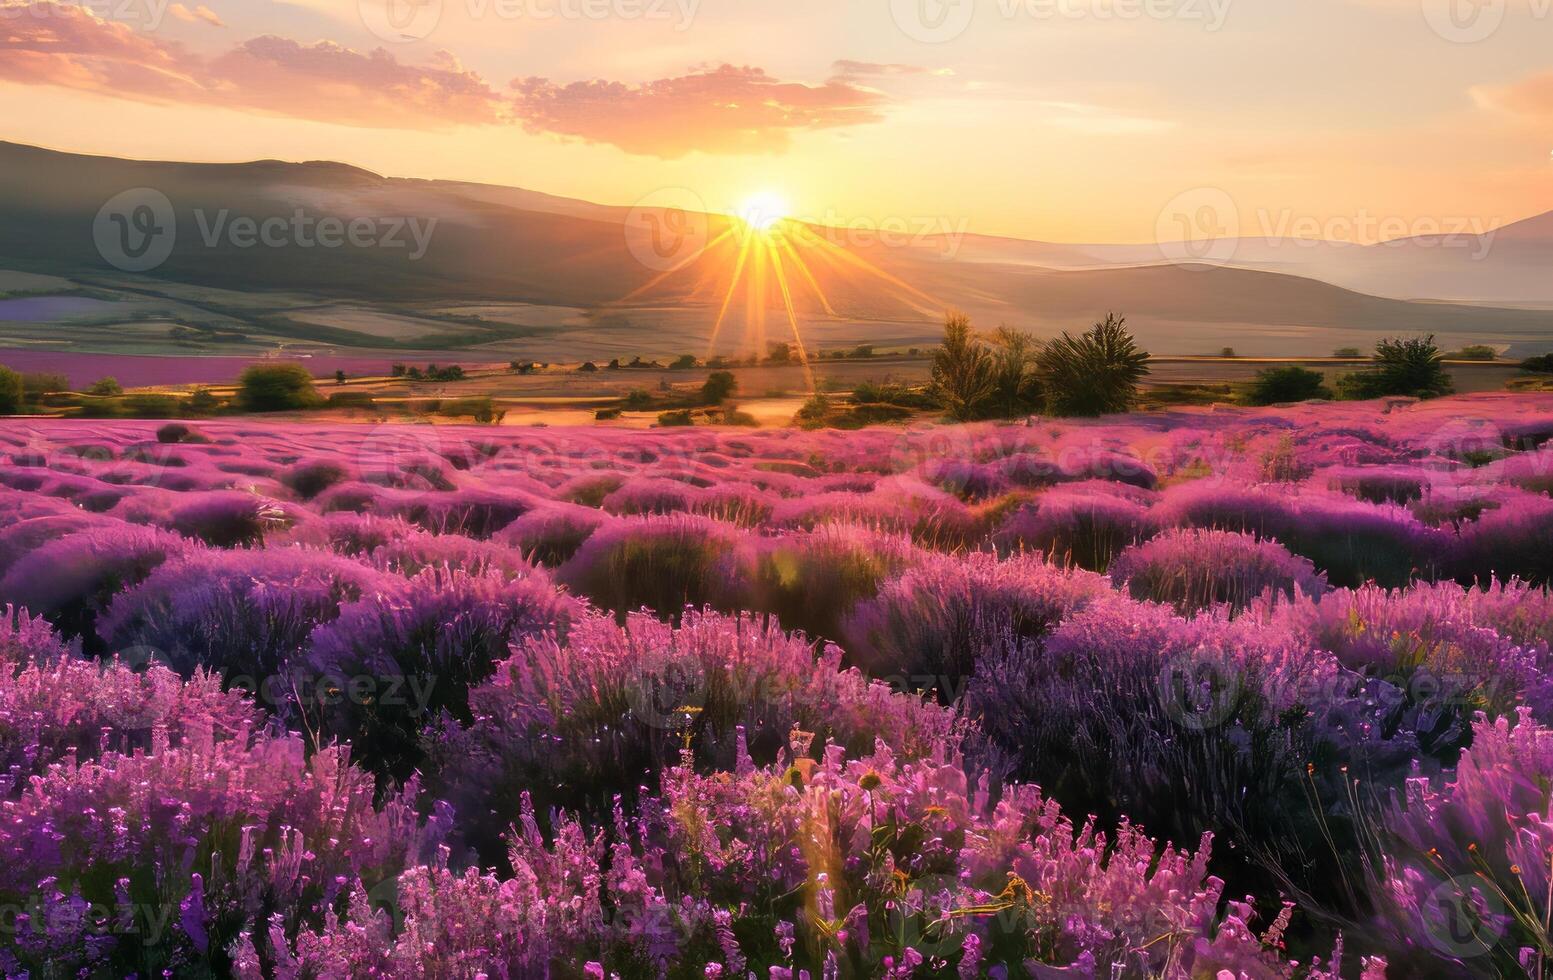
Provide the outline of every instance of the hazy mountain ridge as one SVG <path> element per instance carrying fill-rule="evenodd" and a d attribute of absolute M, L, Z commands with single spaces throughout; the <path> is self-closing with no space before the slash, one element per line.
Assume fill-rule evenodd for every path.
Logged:
<path fill-rule="evenodd" d="M 379 304 L 517 303 L 569 307 L 619 319 L 622 328 L 650 331 L 658 317 L 672 315 L 681 330 L 709 332 L 724 301 L 738 249 L 725 216 L 704 217 L 707 251 L 668 263 L 643 262 L 642 233 L 628 221 L 633 211 L 521 189 L 452 181 L 391 178 L 333 162 L 205 164 L 120 160 L 0 143 L 0 268 L 122 282 L 129 278 L 103 260 L 93 238 L 93 223 L 105 201 L 126 190 L 151 187 L 168 196 L 177 217 L 177 242 L 166 262 L 133 281 L 183 283 L 247 292 L 306 295 Z M 1417 241 L 1374 246 L 1241 240 L 1215 265 L 1167 263 L 1168 248 L 1149 245 L 1068 245 L 971 235 L 949 240 L 927 236 L 894 245 L 817 230 L 835 244 L 807 252 L 806 269 L 791 268 L 794 310 L 804 321 L 867 342 L 871 323 L 889 324 L 888 336 L 930 339 L 944 307 L 963 308 L 988 326 L 1001 322 L 1043 330 L 1080 327 L 1109 310 L 1122 310 L 1147 338 L 1174 351 L 1245 345 L 1259 335 L 1296 337 L 1328 331 L 1430 332 L 1524 348 L 1545 339 L 1553 347 L 1553 314 L 1533 310 L 1401 301 L 1401 294 L 1460 300 L 1464 291 L 1527 306 L 1553 299 L 1544 271 L 1553 252 L 1553 216 L 1542 215 L 1499 230 L 1482 259 L 1462 270 L 1457 254 Z M 209 232 L 219 216 L 290 219 L 300 208 L 313 220 L 326 216 L 436 221 L 423 257 L 402 248 L 243 248 Z M 349 332 L 336 332 L 331 342 L 351 343 Z"/>

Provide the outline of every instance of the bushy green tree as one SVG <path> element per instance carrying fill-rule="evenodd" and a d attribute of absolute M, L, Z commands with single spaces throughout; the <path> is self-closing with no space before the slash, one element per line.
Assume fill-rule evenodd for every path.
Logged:
<path fill-rule="evenodd" d="M 1330 399 L 1333 393 L 1326 387 L 1323 373 L 1296 366 L 1288 366 L 1266 369 L 1258 372 L 1246 399 L 1253 405 L 1268 405 L 1317 399 Z"/>
<path fill-rule="evenodd" d="M 105 376 L 95 382 L 87 389 L 87 393 L 96 396 L 111 397 L 123 394 L 123 389 L 119 382 L 113 376 Z"/>
<path fill-rule="evenodd" d="M 0 365 L 0 414 L 14 414 L 19 411 L 23 403 L 24 391 L 21 375 L 10 368 Z"/>
<path fill-rule="evenodd" d="M 1458 350 L 1450 352 L 1448 356 L 1450 359 L 1463 360 L 1492 361 L 1497 359 L 1498 351 L 1493 347 L 1486 345 L 1467 345 Z"/>
<path fill-rule="evenodd" d="M 1006 419 L 1039 411 L 1044 403 L 1043 387 L 1035 371 L 1036 357 L 1040 348 L 1040 342 L 1031 334 L 1001 325 L 991 338 L 993 353 L 993 388 L 988 413 Z"/>
<path fill-rule="evenodd" d="M 989 349 L 974 336 L 968 316 L 960 313 L 951 313 L 946 318 L 943 342 L 934 355 L 931 373 L 931 389 L 943 406 L 948 416 L 957 421 L 968 421 L 983 417 L 996 391 L 996 365 Z"/>
<path fill-rule="evenodd" d="M 21 375 L 25 395 L 28 400 L 36 400 L 45 395 L 70 391 L 69 378 L 65 374 L 50 372 L 28 372 Z"/>
<path fill-rule="evenodd" d="M 1522 361 L 1520 365 L 1522 370 L 1537 373 L 1553 373 L 1553 354 L 1544 354 L 1531 357 Z"/>
<path fill-rule="evenodd" d="M 701 390 L 701 400 L 703 404 L 710 405 L 720 404 L 733 395 L 737 388 L 737 380 L 731 372 L 725 371 L 714 371 L 707 378 Z"/>
<path fill-rule="evenodd" d="M 1126 411 L 1136 399 L 1138 384 L 1148 373 L 1149 354 L 1138 347 L 1125 325 L 1125 319 L 1108 313 L 1107 318 L 1076 338 L 1067 333 L 1043 346 L 1036 358 L 1036 373 L 1043 387 L 1048 411 L 1062 416 L 1092 416 Z"/>
<path fill-rule="evenodd" d="M 313 378 L 303 365 L 292 363 L 265 363 L 249 365 L 240 375 L 237 402 L 241 409 L 252 412 L 266 412 L 296 410 L 314 407 L 322 402 L 314 387 Z"/>
<path fill-rule="evenodd" d="M 1455 389 L 1442 364 L 1442 354 L 1431 335 L 1424 337 L 1384 339 L 1377 344 L 1374 357 L 1375 366 L 1369 370 L 1343 376 L 1337 383 L 1339 393 L 1347 399 L 1367 399 L 1392 396 L 1406 396 L 1430 398 L 1449 394 Z"/>

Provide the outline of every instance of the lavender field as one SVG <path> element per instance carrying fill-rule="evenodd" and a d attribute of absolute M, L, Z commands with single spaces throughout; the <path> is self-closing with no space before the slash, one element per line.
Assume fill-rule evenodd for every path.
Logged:
<path fill-rule="evenodd" d="M 188 423 L 9 420 L 0 433 L 0 962 L 7 976 L 724 978 L 1545 977 L 1553 972 L 1553 597 L 1553 396 L 1493 394 L 1413 403 L 1370 402 L 853 431 L 316 425 L 245 419 Z"/>

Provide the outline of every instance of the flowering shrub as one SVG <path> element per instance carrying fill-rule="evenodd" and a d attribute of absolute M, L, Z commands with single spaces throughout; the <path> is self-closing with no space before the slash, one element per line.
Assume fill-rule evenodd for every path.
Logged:
<path fill-rule="evenodd" d="M 971 555 L 962 560 L 937 555 L 885 584 L 876 598 L 860 604 L 842 628 L 849 657 L 874 675 L 911 690 L 932 690 L 948 704 L 962 691 L 982 654 L 1008 634 L 1022 638 L 1040 637 L 1071 612 L 1105 590 L 1105 580 L 1090 573 L 1060 569 L 1031 556 L 1000 561 L 989 555 Z"/>
<path fill-rule="evenodd" d="M 1222 882 L 1206 875 L 1211 843 L 1204 837 L 1196 853 L 1157 846 L 1137 829 L 1123 825 L 1112 840 L 1089 825 L 1077 831 L 1034 787 L 1006 787 L 999 799 L 969 781 L 952 755 L 905 763 L 886 750 L 850 759 L 834 745 L 816 762 L 800 740 L 793 761 L 759 769 L 746 759 L 734 775 L 701 776 L 682 766 L 667 771 L 661 803 L 598 833 L 564 817 L 548 843 L 528 808 L 511 843 L 511 880 L 428 867 L 401 876 L 396 907 L 405 920 L 397 936 L 361 895 L 352 902 L 354 917 L 298 938 L 297 968 L 323 974 L 438 975 L 473 961 L 511 975 L 540 975 L 587 960 L 582 976 L 668 971 L 700 976 L 797 975 L 907 976 L 931 958 L 965 977 L 987 970 L 1068 968 L 1101 975 L 1288 976 L 1294 971 L 1276 952 L 1287 915 L 1256 935 L 1249 904 L 1232 902 L 1221 916 Z"/>
<path fill-rule="evenodd" d="M 543 574 L 512 580 L 492 571 L 481 575 L 442 568 L 433 568 L 342 607 L 337 617 L 314 630 L 306 654 L 296 660 L 290 681 L 302 700 L 301 709 L 329 732 L 355 744 L 359 761 L 372 770 L 407 777 L 423 753 L 418 738 L 422 727 L 444 711 L 468 721 L 467 687 L 490 676 L 514 639 L 562 632 L 577 613 L 575 604 L 555 592 Z"/>
<path fill-rule="evenodd" d="M 539 507 L 517 519 L 497 534 L 497 542 L 542 565 L 556 567 L 570 560 L 587 539 L 601 527 L 611 522 L 610 516 L 596 509 L 558 502 Z"/>
<path fill-rule="evenodd" d="M 1518 577 L 1540 585 L 1553 584 L 1553 550 L 1548 547 L 1549 534 L 1553 532 L 1553 499 L 1526 495 L 1507 500 L 1500 508 L 1485 513 L 1477 520 L 1462 527 L 1455 551 L 1454 565 L 1457 579 L 1467 582 L 1488 582 L 1495 578 Z"/>
<path fill-rule="evenodd" d="M 1545 922 L 1550 893 L 1549 855 L 1553 853 L 1553 826 L 1548 820 L 1553 772 L 1553 732 L 1532 720 L 1524 709 L 1513 727 L 1509 718 L 1474 723 L 1474 739 L 1451 777 L 1409 779 L 1405 793 L 1392 800 L 1383 827 L 1392 849 L 1384 859 L 1383 920 L 1393 942 L 1424 970 L 1443 961 L 1461 976 L 1534 976 L 1553 949 Z"/>
<path fill-rule="evenodd" d="M 169 516 L 166 527 L 211 545 L 226 548 L 261 543 L 267 534 L 282 530 L 294 523 L 295 517 L 287 508 L 273 501 L 251 494 L 233 491 L 202 494 L 174 509 Z"/>
<path fill-rule="evenodd" d="M 772 621 L 692 610 L 675 629 L 644 614 L 632 614 L 623 628 L 607 617 L 589 617 L 571 625 L 565 644 L 547 635 L 515 643 L 513 655 L 468 696 L 473 726 L 448 730 L 440 749 L 455 784 L 449 796 L 470 821 L 459 829 L 474 838 L 483 813 L 515 814 L 520 792 L 607 816 L 613 799 L 655 782 L 658 771 L 675 761 L 688 741 L 698 766 L 733 770 L 741 754 L 770 763 L 795 727 L 816 733 L 857 751 L 871 750 L 878 739 L 913 758 L 928 754 L 951 734 L 952 714 L 841 667 L 841 650 L 829 645 L 818 655 L 804 639 L 787 635 Z"/>
<path fill-rule="evenodd" d="M 672 617 L 688 606 L 708 605 L 723 610 L 737 609 L 747 591 L 754 559 L 753 548 L 737 527 L 691 515 L 677 514 L 619 520 L 595 531 L 558 573 L 559 580 L 581 595 L 621 615 L 644 607 Z"/>
<path fill-rule="evenodd" d="M 165 561 L 192 550 L 184 538 L 166 531 L 119 524 L 88 528 L 48 542 L 14 563 L 0 583 L 0 597 L 52 621 L 66 637 L 79 637 L 90 650 L 100 649 L 95 628 L 96 619 L 120 590 L 140 582 Z"/>
<path fill-rule="evenodd" d="M 148 752 L 110 752 L 91 762 L 56 765 L 7 805 L 5 831 L 0 836 L 0 903 L 15 912 L 11 939 L 3 953 L 7 972 L 68 969 L 91 973 L 151 968 L 176 972 L 221 971 L 229 966 L 228 951 L 243 928 L 270 915 L 281 938 L 307 924 L 322 926 L 325 909 L 354 883 L 374 885 L 422 859 L 444 829 L 440 823 L 422 827 L 415 815 L 415 788 L 375 809 L 371 778 L 349 766 L 343 749 L 326 749 L 308 758 L 300 738 L 220 731 L 209 719 L 191 722 L 179 739 L 158 735 Z"/>
<path fill-rule="evenodd" d="M 853 526 L 828 524 L 806 533 L 788 534 L 762 542 L 754 575 L 752 604 L 758 609 L 775 614 L 786 627 L 805 630 L 813 638 L 841 638 L 843 620 L 862 601 L 875 597 L 886 580 L 925 560 L 925 554 L 904 538 Z"/>
<path fill-rule="evenodd" d="M 1006 552 L 1029 550 L 1041 553 L 1054 562 L 1104 572 L 1117 553 L 1149 535 L 1152 524 L 1145 507 L 1119 497 L 1097 494 L 1076 494 L 1054 490 L 1042 494 L 1035 503 L 1018 509 L 1003 525 L 995 538 L 999 550 Z"/>
<path fill-rule="evenodd" d="M 139 656 L 153 658 L 187 676 L 202 666 L 250 687 L 268 684 L 305 645 L 314 627 L 335 617 L 342 606 L 388 586 L 387 580 L 360 563 L 325 552 L 299 548 L 274 548 L 257 551 L 199 550 L 156 568 L 143 582 L 119 594 L 97 624 L 98 633 L 108 650 L 134 650 Z"/>
<path fill-rule="evenodd" d="M 1167 603 L 1186 613 L 1223 603 L 1238 609 L 1268 591 L 1292 597 L 1296 594 L 1318 596 L 1325 591 L 1325 580 L 1308 560 L 1293 555 L 1276 543 L 1233 532 L 1189 529 L 1168 531 L 1151 540 L 1123 551 L 1110 567 L 1110 577 L 1137 598 Z"/>
<path fill-rule="evenodd" d="M 1523 393 L 1430 401 L 1385 414 L 1369 403 L 1180 410 L 1099 420 L 821 430 L 401 427 L 206 421 L 202 439 L 160 443 L 148 422 L 34 419 L 0 431 L 0 909 L 0 969 L 8 975 L 739 977 L 1001 976 L 1307 978 L 1545 974 L 1550 764 L 1544 729 L 1553 719 L 1546 429 L 1553 397 Z"/>

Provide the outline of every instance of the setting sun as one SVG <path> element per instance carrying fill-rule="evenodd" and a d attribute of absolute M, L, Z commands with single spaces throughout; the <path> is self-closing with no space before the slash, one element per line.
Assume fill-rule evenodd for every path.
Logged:
<path fill-rule="evenodd" d="M 769 231 L 788 216 L 789 210 L 788 203 L 781 195 L 771 191 L 763 191 L 747 197 L 735 213 L 751 228 L 758 231 Z"/>

